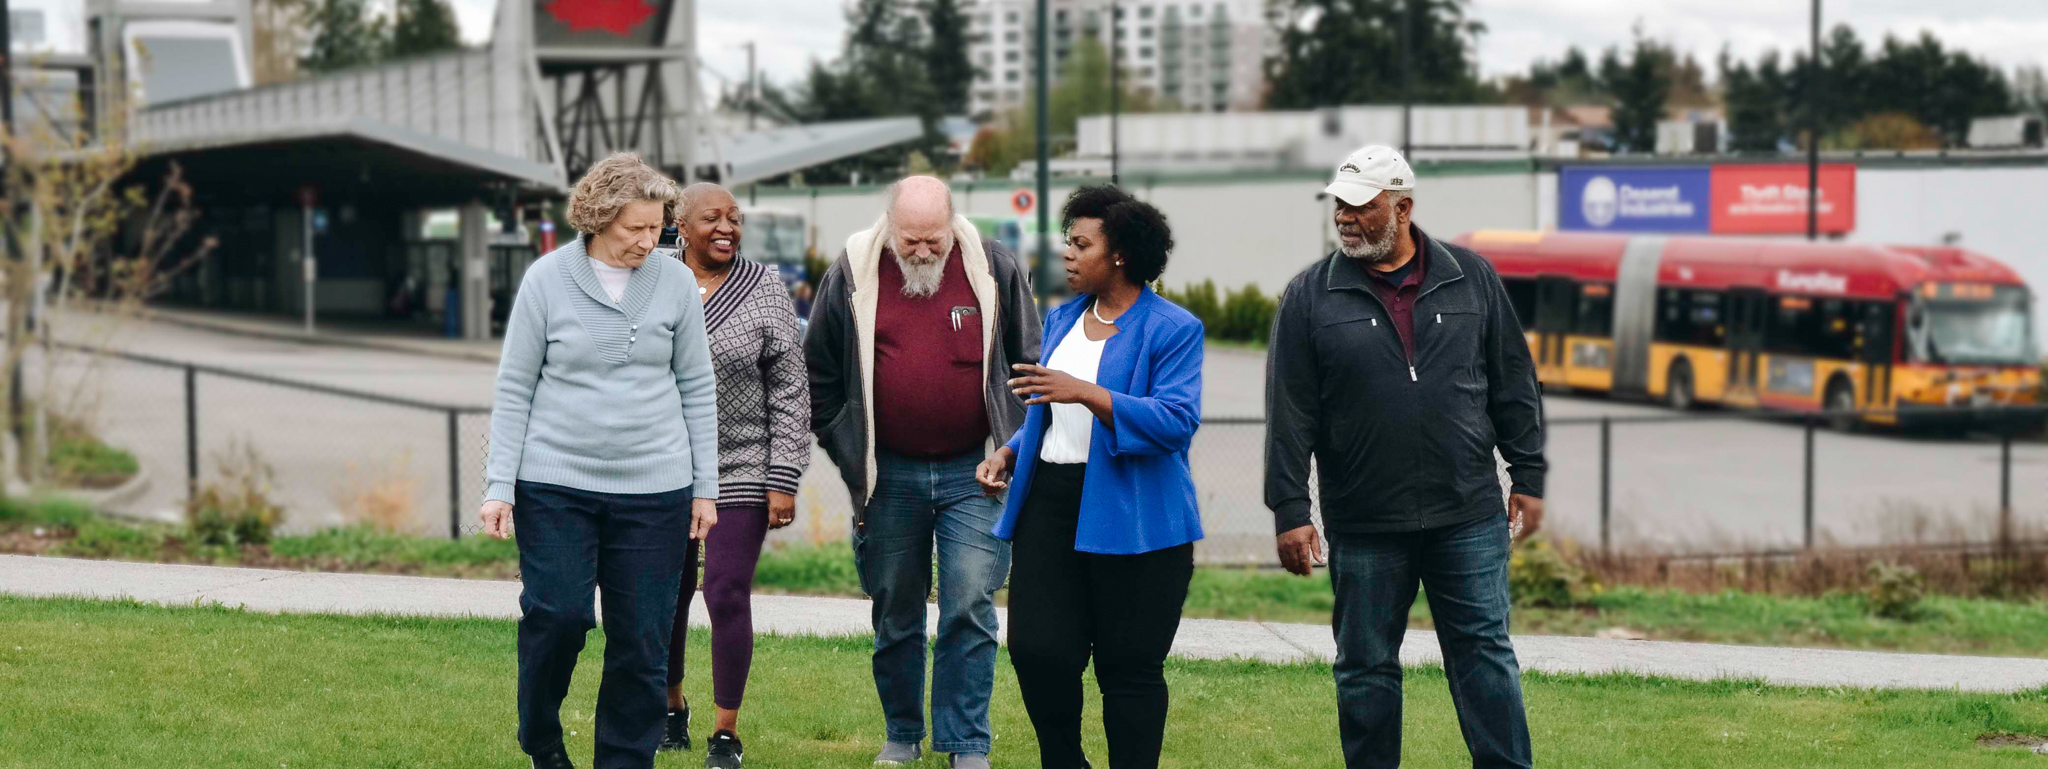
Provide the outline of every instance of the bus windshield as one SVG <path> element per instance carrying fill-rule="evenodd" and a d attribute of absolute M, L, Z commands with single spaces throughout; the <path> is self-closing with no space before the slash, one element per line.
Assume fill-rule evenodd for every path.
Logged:
<path fill-rule="evenodd" d="M 2033 365 L 2036 361 L 2027 296 L 2024 289 L 2000 292 L 1993 298 L 1979 301 L 1929 300 L 1917 303 L 1909 320 L 1909 337 L 1914 360 L 1921 362 L 1961 365 Z"/>

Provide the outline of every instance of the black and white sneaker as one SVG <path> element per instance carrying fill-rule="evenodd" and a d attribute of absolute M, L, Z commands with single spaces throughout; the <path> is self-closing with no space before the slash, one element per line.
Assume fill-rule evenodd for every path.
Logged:
<path fill-rule="evenodd" d="M 691 749 L 692 743 L 689 732 L 690 709 L 686 706 L 680 710 L 669 710 L 666 717 L 662 739 L 658 746 L 658 752 L 675 751 L 685 751 Z"/>
<path fill-rule="evenodd" d="M 741 742 L 733 732 L 726 730 L 719 730 L 707 741 L 707 754 L 704 765 L 708 769 L 741 769 L 743 761 L 743 747 Z"/>

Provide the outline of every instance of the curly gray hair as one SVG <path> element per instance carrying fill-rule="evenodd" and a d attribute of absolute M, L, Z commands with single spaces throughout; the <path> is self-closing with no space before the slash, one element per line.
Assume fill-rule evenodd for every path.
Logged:
<path fill-rule="evenodd" d="M 575 186 L 568 203 L 568 224 L 580 233 L 589 236 L 602 232 L 616 220 L 624 208 L 631 203 L 649 201 L 663 203 L 663 222 L 674 221 L 682 195 L 675 182 L 645 162 L 637 154 L 621 152 L 612 155 L 592 166 Z"/>

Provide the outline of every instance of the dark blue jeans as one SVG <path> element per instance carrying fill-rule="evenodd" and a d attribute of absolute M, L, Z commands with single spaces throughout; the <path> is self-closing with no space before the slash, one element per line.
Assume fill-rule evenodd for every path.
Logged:
<path fill-rule="evenodd" d="M 1511 545 L 1505 515 L 1420 532 L 1331 536 L 1329 564 L 1336 601 L 1333 622 L 1338 651 L 1334 669 L 1346 766 L 1350 769 L 1390 769 L 1401 764 L 1402 678 L 1399 653 L 1418 585 L 1425 588 L 1439 638 L 1451 694 L 1474 768 L 1531 767 L 1531 747 L 1519 681 L 1520 671 L 1509 637 L 1510 600 L 1507 573 Z"/>
<path fill-rule="evenodd" d="M 595 769 L 645 769 L 652 766 L 665 719 L 667 646 L 675 613 L 690 519 L 691 489 L 653 494 L 608 494 L 522 481 L 515 485 L 514 518 L 523 587 L 518 635 L 518 710 L 520 747 L 531 756 L 561 746 L 563 733 L 559 712 L 588 631 L 594 627 L 593 592 L 601 592 L 605 637 L 604 666 L 595 713 Z"/>
<path fill-rule="evenodd" d="M 886 738 L 893 743 L 920 743 L 926 735 L 924 719 L 927 597 L 932 593 L 933 557 L 936 548 L 939 616 L 930 698 L 934 753 L 988 754 L 993 737 L 988 715 L 998 643 L 994 592 L 1002 586 L 1010 569 L 1010 543 L 992 535 L 1004 498 L 985 496 L 972 476 L 983 455 L 979 451 L 953 459 L 921 460 L 878 454 L 878 484 L 865 512 L 865 526 L 854 535 L 856 562 L 863 588 L 870 595 L 876 636 L 872 668 L 886 723 Z"/>

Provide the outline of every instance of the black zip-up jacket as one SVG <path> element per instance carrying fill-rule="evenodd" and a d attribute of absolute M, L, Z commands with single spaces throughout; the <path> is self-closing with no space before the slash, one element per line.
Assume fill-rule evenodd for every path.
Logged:
<path fill-rule="evenodd" d="M 1512 492 L 1542 497 L 1545 466 L 1540 390 L 1528 347 L 1502 284 L 1490 264 L 1470 250 L 1429 238 L 1417 227 L 1411 230 L 1428 263 L 1414 310 L 1415 352 L 1410 361 L 1385 305 L 1369 285 L 1364 262 L 1336 253 L 1312 265 L 1291 282 L 1279 306 L 1269 347 L 1267 385 L 1266 501 L 1282 533 L 1311 523 L 1308 481 L 1311 455 L 1316 460 L 1325 529 L 1346 534 L 1424 530 L 1505 513 L 1494 454 L 1496 447 L 1509 465 Z"/>

